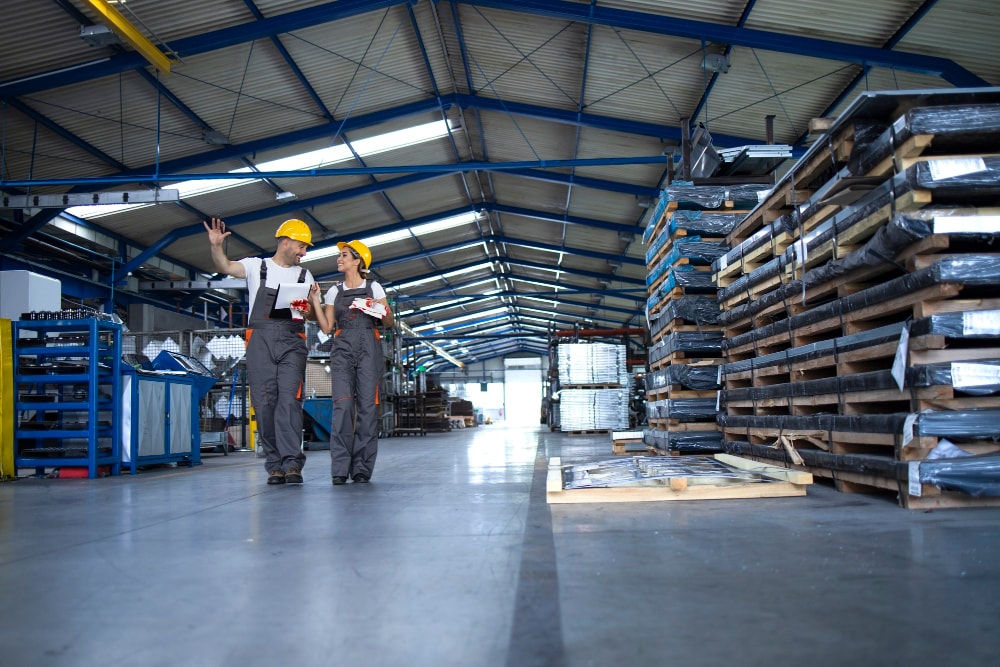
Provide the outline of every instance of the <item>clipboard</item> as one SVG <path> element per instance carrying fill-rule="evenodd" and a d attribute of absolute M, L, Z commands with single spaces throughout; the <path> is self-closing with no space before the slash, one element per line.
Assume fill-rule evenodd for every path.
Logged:
<path fill-rule="evenodd" d="M 278 290 L 273 308 L 276 309 L 289 309 L 292 301 L 298 299 L 308 299 L 311 283 L 282 283 L 278 285 Z"/>

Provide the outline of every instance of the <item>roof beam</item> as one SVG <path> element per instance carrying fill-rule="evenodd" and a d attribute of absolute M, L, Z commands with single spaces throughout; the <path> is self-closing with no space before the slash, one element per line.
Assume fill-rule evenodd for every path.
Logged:
<path fill-rule="evenodd" d="M 563 20 L 709 42 L 746 47 L 823 59 L 896 69 L 938 76 L 956 86 L 965 87 L 989 86 L 988 82 L 949 59 L 819 39 L 693 20 L 658 14 L 631 11 L 564 0 L 454 0 L 460 3 L 531 14 Z"/>

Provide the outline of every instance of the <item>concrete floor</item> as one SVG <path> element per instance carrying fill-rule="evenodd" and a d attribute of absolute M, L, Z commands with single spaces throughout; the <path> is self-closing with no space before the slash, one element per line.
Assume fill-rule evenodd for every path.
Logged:
<path fill-rule="evenodd" d="M 550 506 L 545 503 L 546 458 L 558 455 L 567 463 L 610 457 L 608 436 L 577 436 L 493 425 L 443 434 L 382 440 L 373 483 L 331 487 L 327 451 L 310 452 L 303 487 L 267 487 L 262 461 L 249 454 L 208 456 L 200 468 L 163 468 L 102 480 L 25 479 L 0 485 L 0 661 L 3 665 L 198 666 L 445 666 L 804 665 L 811 667 L 850 665 L 997 665 L 1000 652 L 1000 509 L 909 512 L 882 497 L 846 495 L 816 483 L 805 498 Z"/>

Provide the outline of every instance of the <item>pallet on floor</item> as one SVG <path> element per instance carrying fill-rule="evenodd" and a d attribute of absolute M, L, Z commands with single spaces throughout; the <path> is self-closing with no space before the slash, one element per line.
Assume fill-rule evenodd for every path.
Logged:
<path fill-rule="evenodd" d="M 806 486 L 812 483 L 812 475 L 724 454 L 717 454 L 713 457 L 676 457 L 676 462 L 671 462 L 669 457 L 633 457 L 638 460 L 644 458 L 657 462 L 676 463 L 678 474 L 667 477 L 659 476 L 646 480 L 649 485 L 610 486 L 566 489 L 564 485 L 564 470 L 571 470 L 574 466 L 563 466 L 561 457 L 550 458 L 547 480 L 547 501 L 551 504 L 575 503 L 638 502 L 676 500 L 740 499 L 806 496 Z M 716 471 L 709 468 L 707 474 L 688 473 L 692 466 L 701 463 L 707 467 L 709 461 L 723 463 Z"/>

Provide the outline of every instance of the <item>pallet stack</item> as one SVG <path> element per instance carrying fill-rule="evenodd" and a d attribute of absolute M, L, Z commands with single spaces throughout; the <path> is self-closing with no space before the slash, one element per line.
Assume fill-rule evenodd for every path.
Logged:
<path fill-rule="evenodd" d="M 561 431 L 576 434 L 608 433 L 617 429 L 627 429 L 629 425 L 629 376 L 627 370 L 627 350 L 624 344 L 594 343 L 560 343 L 557 348 L 559 391 L 558 405 L 559 413 L 559 427 Z"/>
<path fill-rule="evenodd" d="M 996 89 L 923 94 L 873 93 L 860 97 L 728 237 L 733 248 L 714 263 L 724 336 L 720 424 L 729 452 L 782 463 L 831 479 L 842 491 L 891 491 L 902 506 L 912 508 L 1000 504 L 1000 291 L 1000 212 L 1000 98 Z"/>
<path fill-rule="evenodd" d="M 685 185 L 673 185 L 662 193 L 645 234 L 648 296 L 646 315 L 652 342 L 649 352 L 649 372 L 646 377 L 648 429 L 644 433 L 645 444 L 658 454 L 709 453 L 722 451 L 722 437 L 716 425 L 718 378 L 722 338 L 716 289 L 712 280 L 711 263 L 728 250 L 726 236 L 745 216 L 718 187 L 695 187 Z M 712 211 L 705 206 L 723 207 Z"/>

